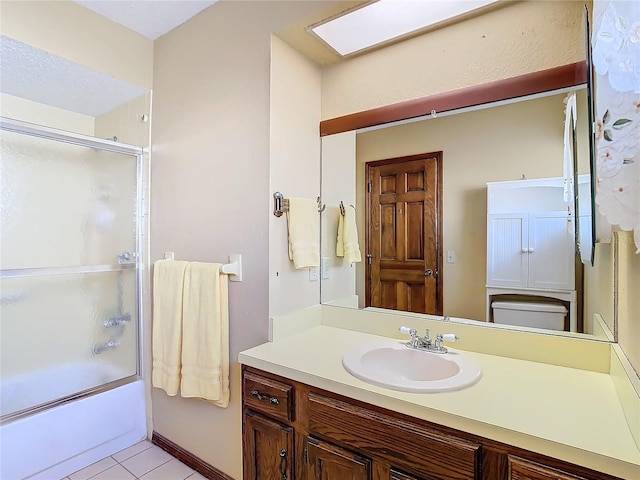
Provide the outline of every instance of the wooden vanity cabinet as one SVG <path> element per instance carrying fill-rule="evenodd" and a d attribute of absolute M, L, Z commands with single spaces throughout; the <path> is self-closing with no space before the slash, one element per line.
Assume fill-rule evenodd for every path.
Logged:
<path fill-rule="evenodd" d="M 243 480 L 526 480 L 616 480 L 613 477 L 572 464 L 371 405 L 249 367 L 243 365 Z"/>

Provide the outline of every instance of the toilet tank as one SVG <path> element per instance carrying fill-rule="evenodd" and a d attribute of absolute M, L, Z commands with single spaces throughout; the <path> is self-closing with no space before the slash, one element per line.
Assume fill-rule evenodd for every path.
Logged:
<path fill-rule="evenodd" d="M 494 323 L 531 327 L 564 331 L 567 310 L 563 305 L 555 303 L 547 303 L 504 301 L 492 302 L 493 315 Z"/>

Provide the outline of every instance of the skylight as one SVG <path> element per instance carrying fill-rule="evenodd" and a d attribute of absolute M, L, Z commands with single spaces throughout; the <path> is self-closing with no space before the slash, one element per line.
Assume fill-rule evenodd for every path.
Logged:
<path fill-rule="evenodd" d="M 311 28 L 313 32 L 343 57 L 437 24 L 497 2 L 499 0 L 379 0 L 334 19 Z"/>

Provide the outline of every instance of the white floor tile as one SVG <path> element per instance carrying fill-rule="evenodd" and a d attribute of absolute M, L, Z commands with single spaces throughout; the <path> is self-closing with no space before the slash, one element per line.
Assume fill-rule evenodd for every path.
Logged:
<path fill-rule="evenodd" d="M 188 477 L 187 476 L 187 480 L 207 480 L 206 477 L 202 476 L 200 473 L 196 472 L 194 474 Z"/>
<path fill-rule="evenodd" d="M 125 468 L 137 477 L 139 477 L 147 473 L 174 458 L 171 455 L 153 444 L 153 446 L 129 458 L 121 463 Z"/>
<path fill-rule="evenodd" d="M 195 472 L 195 471 L 175 458 L 157 468 L 142 476 L 139 480 L 184 480 Z"/>
<path fill-rule="evenodd" d="M 69 478 L 72 480 L 86 480 L 112 467 L 118 463 L 111 457 L 107 457 L 89 466 L 70 475 Z"/>
<path fill-rule="evenodd" d="M 150 441 L 144 440 L 129 447 L 111 456 L 117 461 L 121 463 L 125 460 L 139 453 L 152 447 L 153 445 Z"/>
<path fill-rule="evenodd" d="M 91 480 L 136 480 L 134 476 L 129 472 L 125 468 L 118 464 L 91 478 Z"/>

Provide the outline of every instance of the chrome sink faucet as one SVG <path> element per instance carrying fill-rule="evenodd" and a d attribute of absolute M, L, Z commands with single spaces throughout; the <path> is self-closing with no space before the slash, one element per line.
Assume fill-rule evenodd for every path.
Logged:
<path fill-rule="evenodd" d="M 459 338 L 454 334 L 437 334 L 434 341 L 431 340 L 429 329 L 426 329 L 424 337 L 419 337 L 416 329 L 403 326 L 399 328 L 399 331 L 404 334 L 409 334 L 412 338 L 404 344 L 409 348 L 437 353 L 447 353 L 448 349 L 443 346 L 443 341 L 454 342 Z"/>

